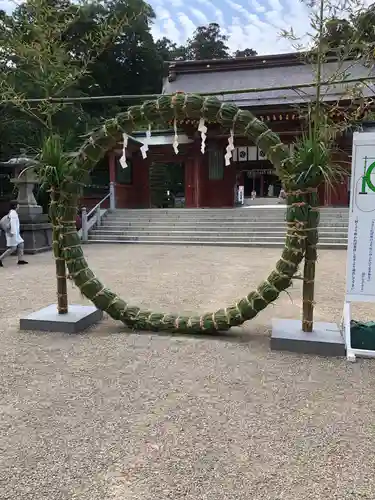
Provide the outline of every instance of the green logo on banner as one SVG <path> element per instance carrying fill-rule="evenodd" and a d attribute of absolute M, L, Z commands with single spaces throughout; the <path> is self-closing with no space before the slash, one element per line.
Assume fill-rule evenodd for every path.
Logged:
<path fill-rule="evenodd" d="M 374 173 L 375 169 L 375 161 L 373 162 L 368 166 L 367 167 L 367 162 L 368 158 L 366 157 L 363 159 L 365 160 L 364 165 L 364 173 L 362 177 L 362 186 L 361 190 L 359 194 L 367 194 L 367 190 L 369 190 L 375 193 L 375 186 L 371 179 L 371 175 Z"/>

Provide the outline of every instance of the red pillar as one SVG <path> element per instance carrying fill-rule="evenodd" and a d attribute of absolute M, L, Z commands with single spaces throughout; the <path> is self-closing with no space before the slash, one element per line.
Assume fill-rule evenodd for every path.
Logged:
<path fill-rule="evenodd" d="M 188 208 L 192 208 L 196 206 L 195 193 L 196 189 L 195 166 L 195 157 L 186 159 L 185 166 L 185 206 Z"/>
<path fill-rule="evenodd" d="M 194 165 L 195 185 L 195 206 L 199 208 L 202 204 L 202 181 L 201 183 L 202 177 L 201 159 L 202 155 L 200 154 L 196 154 L 193 161 L 194 161 Z"/>
<path fill-rule="evenodd" d="M 149 176 L 149 169 L 152 161 L 148 158 L 144 159 L 140 158 L 137 165 L 138 171 L 138 182 L 140 193 L 139 206 L 143 208 L 147 208 L 151 207 L 151 198 Z"/>

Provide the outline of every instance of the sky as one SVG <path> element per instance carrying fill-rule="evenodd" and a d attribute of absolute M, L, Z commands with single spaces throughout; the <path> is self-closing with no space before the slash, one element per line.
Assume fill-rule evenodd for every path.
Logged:
<path fill-rule="evenodd" d="M 254 49 L 261 55 L 294 51 L 293 42 L 280 36 L 281 30 L 288 30 L 292 27 L 297 37 L 303 37 L 306 44 L 306 33 L 311 31 L 308 7 L 300 0 L 147 0 L 152 6 L 156 14 L 156 19 L 152 28 L 153 35 L 156 39 L 166 37 L 179 44 L 184 44 L 198 26 L 206 25 L 214 21 L 221 26 L 223 32 L 229 37 L 228 44 L 231 51 L 248 48 Z M 19 0 L 0 0 L 0 9 L 4 9 L 9 12 Z M 364 4 L 370 4 L 374 0 L 364 0 Z M 335 3 L 348 0 L 331 0 Z"/>
<path fill-rule="evenodd" d="M 223 32 L 229 36 L 228 44 L 231 51 L 247 48 L 253 48 L 260 54 L 271 54 L 291 51 L 293 48 L 290 41 L 280 38 L 279 34 L 282 29 L 289 30 L 292 25 L 298 35 L 304 35 L 309 28 L 308 10 L 299 0 L 162 0 L 148 0 L 156 12 L 156 19 L 152 29 L 155 39 L 166 37 L 179 44 L 183 44 L 193 33 L 196 28 L 214 21 L 221 26 Z M 0 0 L 0 9 L 4 9 L 9 12 L 19 0 Z"/>
<path fill-rule="evenodd" d="M 156 20 L 152 31 L 157 39 L 165 36 L 178 43 L 184 43 L 192 34 L 197 26 L 206 25 L 211 22 L 216 22 L 229 37 L 228 44 L 231 50 L 250 48 L 254 49 L 261 55 L 293 51 L 293 45 L 291 41 L 280 37 L 281 30 L 289 30 L 292 26 L 297 36 L 303 36 L 310 29 L 308 8 L 299 0 L 169 0 L 148 0 L 156 12 Z"/>

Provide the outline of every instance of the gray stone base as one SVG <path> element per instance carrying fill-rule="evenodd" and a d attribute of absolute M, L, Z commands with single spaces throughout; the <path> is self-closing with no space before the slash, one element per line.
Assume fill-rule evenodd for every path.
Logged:
<path fill-rule="evenodd" d="M 341 335 L 339 328 L 335 323 L 319 322 L 314 322 L 314 330 L 310 333 L 306 333 L 302 331 L 302 324 L 301 320 L 280 319 L 274 319 L 272 323 L 271 350 L 288 351 L 300 353 L 327 356 L 346 356 L 345 342 Z"/>
<path fill-rule="evenodd" d="M 21 224 L 21 235 L 24 240 L 25 250 L 25 254 L 34 254 L 42 252 L 51 250 L 52 246 L 52 228 L 51 223 L 45 222 L 43 223 L 25 224 Z"/>
<path fill-rule="evenodd" d="M 46 222 L 40 223 L 21 223 L 21 235 L 24 240 L 25 254 L 34 254 L 51 250 L 52 246 L 52 227 L 50 223 Z M 6 241 L 4 232 L 0 231 L 0 253 L 6 249 Z"/>
<path fill-rule="evenodd" d="M 73 305 L 69 305 L 69 313 L 62 315 L 58 315 L 56 303 L 20 319 L 20 330 L 26 330 L 71 333 L 78 333 L 93 325 L 102 319 L 103 315 L 102 311 L 93 306 Z"/>

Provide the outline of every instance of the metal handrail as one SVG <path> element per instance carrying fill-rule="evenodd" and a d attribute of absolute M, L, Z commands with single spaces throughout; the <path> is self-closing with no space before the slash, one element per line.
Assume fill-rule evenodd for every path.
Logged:
<path fill-rule="evenodd" d="M 88 218 L 100 207 L 103 202 L 109 198 L 111 193 L 109 192 L 106 196 L 95 205 L 87 214 L 87 218 Z"/>
<path fill-rule="evenodd" d="M 88 240 L 88 233 L 91 228 L 95 226 L 100 226 L 102 217 L 101 211 L 101 207 L 104 201 L 111 197 L 112 190 L 102 199 L 88 212 L 87 212 L 85 207 L 82 207 L 82 218 L 81 216 L 82 228 L 80 234 L 82 241 L 85 242 Z M 90 223 L 88 222 L 90 218 Z"/>

